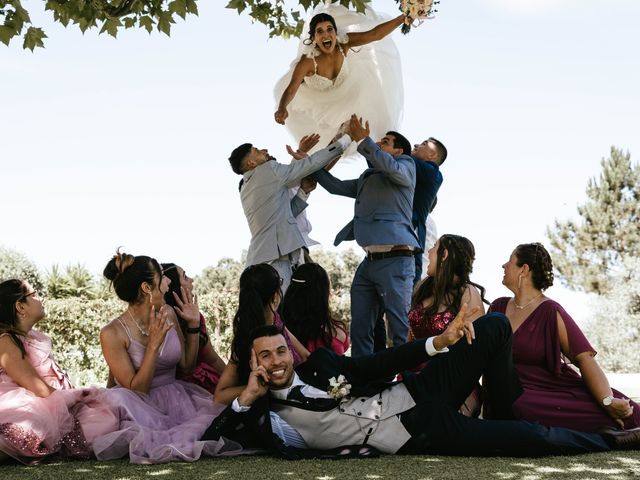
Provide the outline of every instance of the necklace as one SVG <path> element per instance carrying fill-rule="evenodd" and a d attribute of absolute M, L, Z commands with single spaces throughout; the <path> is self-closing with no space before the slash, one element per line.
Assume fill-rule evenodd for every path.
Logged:
<path fill-rule="evenodd" d="M 536 296 L 524 305 L 520 305 L 516 302 L 515 298 L 515 296 L 513 300 L 515 308 L 519 310 L 523 310 L 524 309 L 530 305 L 537 299 L 541 296 L 542 296 L 542 292 Z"/>
<path fill-rule="evenodd" d="M 140 332 L 143 336 L 149 336 L 149 332 L 144 330 L 133 316 L 129 309 L 126 311 L 130 314 L 129 315 L 137 327 Z"/>

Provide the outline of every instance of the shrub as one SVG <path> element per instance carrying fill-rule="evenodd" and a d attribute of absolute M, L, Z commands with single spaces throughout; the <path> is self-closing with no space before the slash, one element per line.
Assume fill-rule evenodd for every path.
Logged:
<path fill-rule="evenodd" d="M 62 367 L 68 372 L 73 384 L 77 386 L 95 384 L 104 385 L 107 379 L 108 369 L 102 354 L 99 339 L 100 329 L 124 310 L 124 304 L 118 300 L 89 300 L 81 298 L 65 298 L 63 299 L 48 299 L 45 304 L 47 313 L 46 318 L 35 327 L 52 338 L 55 357 Z"/>
<path fill-rule="evenodd" d="M 6 280 L 14 278 L 28 281 L 36 289 L 44 294 L 44 284 L 40 273 L 35 264 L 20 252 L 6 248 L 0 246 L 0 282 Z"/>

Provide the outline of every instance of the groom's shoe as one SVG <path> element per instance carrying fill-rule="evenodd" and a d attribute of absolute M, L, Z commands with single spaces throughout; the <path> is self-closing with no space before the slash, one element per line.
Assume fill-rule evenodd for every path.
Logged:
<path fill-rule="evenodd" d="M 626 430 L 621 430 L 610 427 L 606 427 L 599 430 L 598 433 L 602 435 L 609 445 L 616 450 L 640 450 L 640 427 Z"/>

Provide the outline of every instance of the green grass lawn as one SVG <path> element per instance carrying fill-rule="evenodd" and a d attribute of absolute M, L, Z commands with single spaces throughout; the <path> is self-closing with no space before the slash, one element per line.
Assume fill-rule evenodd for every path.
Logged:
<path fill-rule="evenodd" d="M 289 461 L 267 456 L 238 457 L 234 458 L 206 458 L 194 463 L 176 463 L 148 466 L 132 465 L 124 461 L 100 462 L 91 461 L 47 464 L 36 466 L 0 466 L 0 479 L 7 480 L 63 479 L 68 480 L 80 479 L 84 480 L 101 479 L 128 480 L 226 479 L 292 480 L 297 479 L 329 480 L 348 479 L 425 479 L 437 479 L 554 480 L 558 479 L 575 480 L 605 479 L 610 480 L 640 479 L 640 451 L 593 454 L 569 457 L 523 458 L 488 458 L 413 456 L 385 456 L 375 459 L 330 461 Z"/>

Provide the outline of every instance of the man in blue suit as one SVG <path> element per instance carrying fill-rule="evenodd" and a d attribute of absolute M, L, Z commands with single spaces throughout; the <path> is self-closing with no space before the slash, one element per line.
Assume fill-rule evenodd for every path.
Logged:
<path fill-rule="evenodd" d="M 356 198 L 353 220 L 337 234 L 334 246 L 345 240 L 355 240 L 368 254 L 356 270 L 351 289 L 351 330 L 352 356 L 360 356 L 373 353 L 373 331 L 376 320 L 381 313 L 385 312 L 395 346 L 405 343 L 408 331 L 407 313 L 409 309 L 415 269 L 414 250 L 419 248 L 418 238 L 412 226 L 412 209 L 416 177 L 416 169 L 414 161 L 409 155 L 411 148 L 407 139 L 395 132 L 388 132 L 377 144 L 369 136 L 369 125 L 354 115 L 349 122 L 349 129 L 352 139 L 358 142 L 358 152 L 366 158 L 369 166 L 358 179 L 340 180 L 324 170 L 320 170 L 313 175 L 329 193 Z"/>

